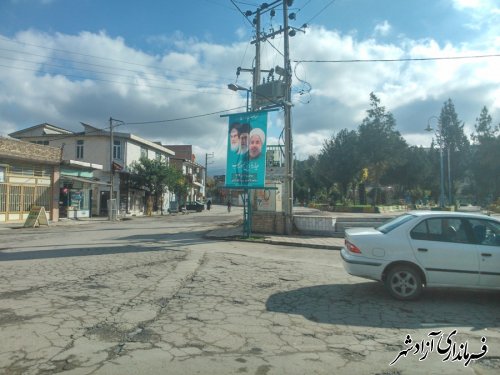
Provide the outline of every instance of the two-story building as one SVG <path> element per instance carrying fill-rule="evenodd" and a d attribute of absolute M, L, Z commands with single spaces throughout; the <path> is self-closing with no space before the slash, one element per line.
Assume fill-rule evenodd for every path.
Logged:
<path fill-rule="evenodd" d="M 185 175 L 190 184 L 189 193 L 188 191 L 187 201 L 202 201 L 206 196 L 205 167 L 196 162 L 196 158 L 192 150 L 192 145 L 166 145 L 167 148 L 175 152 L 175 157 L 171 158 L 171 162 Z"/>
<path fill-rule="evenodd" d="M 108 215 L 108 202 L 110 198 L 118 199 L 118 209 L 121 214 L 143 214 L 145 209 L 145 191 L 132 188 L 128 182 L 131 163 L 138 161 L 141 157 L 156 158 L 169 162 L 170 158 L 175 155 L 174 151 L 133 134 L 99 129 L 82 122 L 83 132 L 74 132 L 49 124 L 45 123 L 9 134 L 11 137 L 34 143 L 56 147 L 62 149 L 62 158 L 66 160 L 72 160 L 104 166 L 93 173 L 92 194 L 92 204 L 91 211 L 102 216 Z M 163 199 L 166 211 L 172 194 L 167 192 Z M 73 181 L 77 181 L 74 177 Z"/>

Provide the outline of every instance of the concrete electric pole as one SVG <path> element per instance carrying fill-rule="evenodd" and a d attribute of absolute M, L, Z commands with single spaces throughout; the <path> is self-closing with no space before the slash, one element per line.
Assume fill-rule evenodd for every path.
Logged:
<path fill-rule="evenodd" d="M 284 78 L 285 82 L 284 116 L 285 156 L 285 187 L 284 191 L 285 205 L 285 230 L 286 234 L 292 234 L 293 226 L 293 147 L 291 127 L 291 70 L 289 53 L 288 12 L 288 6 L 289 0 L 283 0 L 284 43 L 284 62 L 285 74 Z"/>

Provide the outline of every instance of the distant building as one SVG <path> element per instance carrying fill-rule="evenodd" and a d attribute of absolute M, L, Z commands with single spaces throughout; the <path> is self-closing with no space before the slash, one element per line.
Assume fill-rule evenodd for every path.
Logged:
<path fill-rule="evenodd" d="M 163 146 L 175 152 L 175 157 L 171 158 L 172 165 L 177 166 L 187 178 L 191 185 L 190 192 L 189 190 L 187 200 L 190 201 L 203 200 L 206 196 L 205 167 L 197 163 L 192 150 L 192 145 L 166 145 Z"/>

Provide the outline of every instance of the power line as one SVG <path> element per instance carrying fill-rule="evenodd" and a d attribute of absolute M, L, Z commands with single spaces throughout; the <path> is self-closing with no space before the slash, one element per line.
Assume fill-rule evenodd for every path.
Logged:
<path fill-rule="evenodd" d="M 80 63 L 86 65 L 102 67 L 106 69 L 123 70 L 132 72 L 142 76 L 140 77 L 108 72 L 82 68 L 74 66 L 74 67 L 67 66 L 54 64 L 50 63 L 35 61 L 19 58 L 4 56 L 0 55 L 0 59 L 22 62 L 30 64 L 40 65 L 43 67 L 50 67 L 63 69 L 68 70 L 73 70 L 94 73 L 100 75 L 122 77 L 124 78 L 135 79 L 141 78 L 139 79 L 151 82 L 159 82 L 160 79 L 167 80 L 170 78 L 168 77 L 152 74 L 150 73 L 117 68 L 117 69 L 111 67 L 99 65 L 98 64 Z M 190 82 L 212 84 L 217 84 L 213 81 L 207 81 L 193 80 L 185 78 L 181 79 Z M 190 86 L 195 86 L 189 83 L 176 82 L 177 85 Z M 153 77 L 158 77 L 158 79 L 145 78 L 150 75 Z M 31 54 L 29 55 L 40 56 L 35 54 Z M 80 64 L 79 61 L 74 63 Z M 4 50 L 1 47 L 0 50 Z M 65 61 L 63 58 L 61 61 Z"/>
<path fill-rule="evenodd" d="M 130 126 L 135 125 L 146 125 L 164 123 L 182 121 L 191 119 L 211 116 L 217 114 L 225 113 L 236 110 L 241 109 L 246 107 L 242 106 L 203 114 L 164 120 L 141 122 L 120 122 L 120 124 L 114 125 L 113 128 L 115 128 L 126 125 Z M 73 132 L 70 134 L 66 134 L 62 136 L 58 136 L 54 138 L 48 139 L 43 139 L 50 141 L 62 140 L 80 136 L 89 135 L 99 133 L 106 131 L 112 127 L 108 126 L 101 129 L 96 129 L 95 131 L 83 132 Z"/>
<path fill-rule="evenodd" d="M 489 54 L 485 55 L 481 55 L 459 56 L 439 57 L 417 58 L 411 58 L 389 59 L 362 59 L 340 60 L 293 60 L 293 62 L 300 63 L 359 63 L 382 62 L 398 62 L 421 61 L 451 60 L 470 59 L 500 57 L 500 54 Z"/>
<path fill-rule="evenodd" d="M 196 115 L 185 117 L 171 119 L 154 121 L 140 122 L 135 122 L 123 123 L 123 125 L 143 125 L 152 124 L 165 123 L 186 120 L 193 119 L 203 117 L 205 117 L 217 114 L 224 113 L 232 111 L 239 109 L 245 108 L 245 106 L 240 106 L 234 108 L 223 110 L 208 113 L 204 114 Z"/>
<path fill-rule="evenodd" d="M 307 20 L 306 24 L 309 24 L 320 15 L 329 7 L 336 1 L 334 0 L 332 0 L 326 5 L 316 14 L 308 21 Z M 308 4 L 307 2 L 306 5 Z"/>
<path fill-rule="evenodd" d="M 204 91 L 201 90 L 210 90 L 212 88 L 208 87 L 190 90 L 172 87 L 160 86 L 149 85 L 130 82 L 124 82 L 116 81 L 100 78 L 92 77 L 92 78 L 70 74 L 63 74 L 61 73 L 57 75 L 63 76 L 67 78 L 72 78 L 84 80 L 89 80 L 110 83 L 130 86 L 143 87 L 165 90 L 183 92 L 187 92 L 207 94 L 214 95 L 231 95 L 224 92 Z M 40 69 L 33 69 L 14 66 L 11 66 L 0 64 L 0 67 L 4 67 L 6 68 L 20 70 L 36 72 L 40 72 Z"/>
<path fill-rule="evenodd" d="M 167 71 L 177 74 L 187 75 L 194 77 L 206 77 L 205 75 L 192 73 L 189 71 L 184 71 L 171 69 L 149 65 L 140 64 L 128 61 L 87 54 L 61 49 L 54 48 L 13 40 L 0 36 L 0 39 L 11 43 L 39 48 L 44 50 L 48 50 L 65 53 L 66 54 L 88 57 L 112 62 L 126 64 L 158 71 L 158 72 L 163 73 Z M 81 64 L 106 68 L 116 70 L 122 70 L 137 73 L 143 71 L 131 70 L 133 69 L 120 68 L 115 65 L 111 66 L 97 64 L 76 60 L 37 54 L 29 52 L 16 50 L 12 50 L 4 48 L 0 48 L 2 50 L 9 52 L 24 54 L 51 59 L 69 62 L 77 64 Z"/>

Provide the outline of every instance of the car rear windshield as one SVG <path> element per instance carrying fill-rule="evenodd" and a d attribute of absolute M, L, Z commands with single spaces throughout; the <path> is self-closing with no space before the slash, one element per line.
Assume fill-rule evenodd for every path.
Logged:
<path fill-rule="evenodd" d="M 415 218 L 415 215 L 409 214 L 404 214 L 402 215 L 397 217 L 393 219 L 376 228 L 379 231 L 385 234 L 389 232 L 403 224 Z"/>

